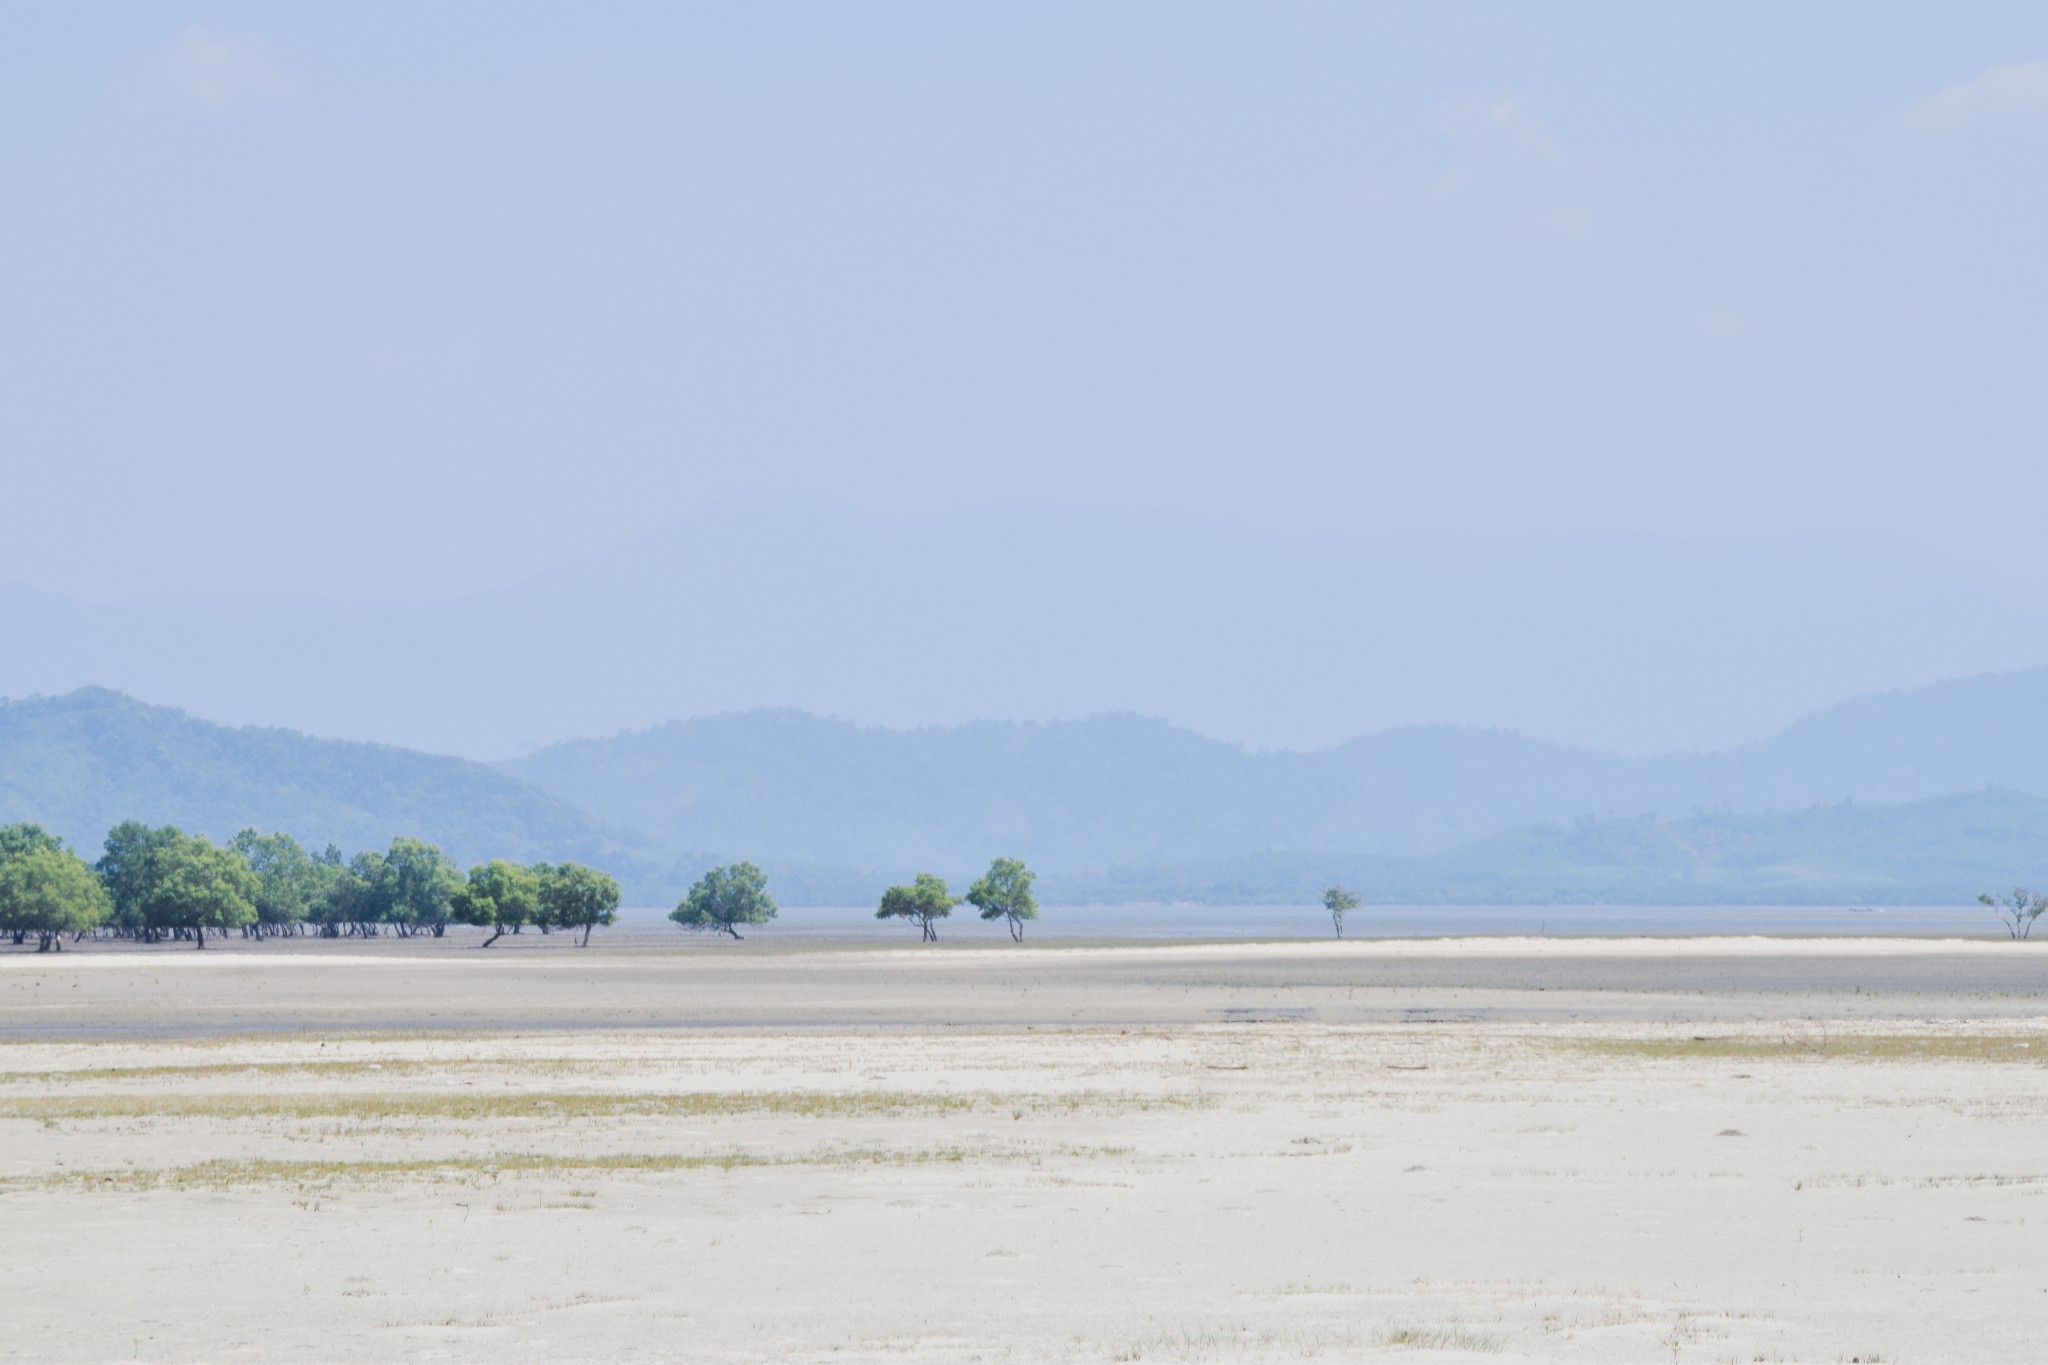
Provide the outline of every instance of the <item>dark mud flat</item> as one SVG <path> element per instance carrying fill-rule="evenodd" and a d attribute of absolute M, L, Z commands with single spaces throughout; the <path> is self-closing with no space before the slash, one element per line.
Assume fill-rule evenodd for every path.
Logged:
<path fill-rule="evenodd" d="M 739 942 L 664 949 L 577 949 L 559 942 L 500 951 L 453 939 L 363 944 L 227 944 L 202 954 L 187 948 L 0 956 L 0 1038 L 19 1040 L 207 1035 L 305 1030 L 749 1029 L 753 1030 L 1158 1027 L 1249 1022 L 1271 1025 L 1487 1020 L 1735 1020 L 1821 1018 L 2023 1018 L 2048 1014 L 2048 944 L 1724 940 L 1286 944 L 791 949 Z"/>

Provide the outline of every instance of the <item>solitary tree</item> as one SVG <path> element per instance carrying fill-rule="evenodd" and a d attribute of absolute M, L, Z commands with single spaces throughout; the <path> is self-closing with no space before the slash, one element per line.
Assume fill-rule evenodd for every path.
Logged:
<path fill-rule="evenodd" d="M 540 910 L 540 880 L 533 870 L 504 860 L 492 860 L 470 868 L 466 884 L 456 890 L 451 899 L 451 910 L 456 920 L 494 930 L 482 946 L 489 947 L 509 930 L 516 933 L 520 927 L 534 921 Z"/>
<path fill-rule="evenodd" d="M 0 932 L 10 932 L 18 945 L 32 932 L 39 937 L 38 951 L 62 950 L 62 933 L 80 933 L 97 925 L 110 913 L 110 900 L 89 865 L 53 840 L 24 845 L 24 851 L 0 854 Z"/>
<path fill-rule="evenodd" d="M 1038 918 L 1038 911 L 1032 888 L 1035 876 L 1020 859 L 998 858 L 992 862 L 989 871 L 971 885 L 966 895 L 967 902 L 977 907 L 984 921 L 1005 920 L 1013 941 L 1022 942 L 1024 921 Z"/>
<path fill-rule="evenodd" d="M 1331 884 L 1324 892 L 1322 902 L 1332 918 L 1336 936 L 1340 938 L 1344 936 L 1344 915 L 1360 905 L 1360 897 L 1341 885 Z"/>
<path fill-rule="evenodd" d="M 763 924 L 776 918 L 778 908 L 766 890 L 766 875 L 752 862 L 743 862 L 712 868 L 694 883 L 669 918 L 687 930 L 723 932 L 737 940 L 742 938 L 736 927 L 741 924 Z"/>
<path fill-rule="evenodd" d="M 621 892 L 619 884 L 609 875 L 583 865 L 570 863 L 552 865 L 536 864 L 534 870 L 538 878 L 541 922 L 565 928 L 582 928 L 581 946 L 587 946 L 592 928 L 599 924 L 610 925 L 616 921 Z"/>
<path fill-rule="evenodd" d="M 1996 912 L 2007 927 L 2010 937 L 2017 940 L 2028 938 L 2035 923 L 2048 909 L 2048 896 L 2037 895 L 2022 887 L 2016 887 L 2005 896 L 1980 895 L 1979 900 Z"/>
<path fill-rule="evenodd" d="M 916 923 L 922 931 L 922 941 L 936 941 L 935 920 L 949 916 L 953 906 L 961 901 L 952 895 L 944 880 L 935 874 L 919 873 L 911 886 L 892 886 L 885 891 L 876 914 L 877 919 L 902 918 Z"/>

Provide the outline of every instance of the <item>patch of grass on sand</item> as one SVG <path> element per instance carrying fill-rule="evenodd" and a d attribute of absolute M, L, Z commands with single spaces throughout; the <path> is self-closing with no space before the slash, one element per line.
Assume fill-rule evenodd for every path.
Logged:
<path fill-rule="evenodd" d="M 1369 1343 L 1355 1327 L 1323 1328 L 1227 1326 L 1183 1329 L 1126 1341 L 1107 1350 L 1110 1362 L 1176 1361 L 1201 1361 L 1254 1358 L 1259 1359 L 1313 1358 L 1340 1351 L 1352 1356 Z M 1083 1345 L 1082 1339 L 1074 1338 L 1075 1346 Z"/>
<path fill-rule="evenodd" d="M 1505 1348 L 1506 1338 L 1498 1334 L 1476 1331 L 1470 1328 L 1455 1324 L 1450 1326 L 1406 1327 L 1389 1330 L 1382 1335 L 1380 1344 L 1389 1349 L 1458 1351 L 1496 1354 Z"/>
<path fill-rule="evenodd" d="M 1795 1181 L 1792 1188 L 1796 1191 L 1823 1189 L 1852 1189 L 1899 1186 L 1920 1189 L 2038 1187 L 2048 1183 L 2048 1176 L 2037 1174 L 1987 1174 L 1900 1176 L 1873 1174 L 1827 1174 L 1805 1177 Z"/>
<path fill-rule="evenodd" d="M 424 1091 L 416 1093 L 229 1093 L 0 1096 L 0 1117 L 41 1121 L 128 1118 L 419 1120 L 483 1121 L 515 1119 L 571 1120 L 626 1117 L 688 1118 L 755 1115 L 831 1118 L 956 1114 L 982 1110 L 1022 1113 L 1120 1112 L 1197 1106 L 1201 1097 L 1136 1095 L 1096 1092 L 1045 1095 L 991 1094 L 937 1094 L 897 1091 L 753 1091 L 665 1093 Z"/>
<path fill-rule="evenodd" d="M 755 1167 L 797 1167 L 922 1166 L 984 1161 L 1030 1161 L 1048 1157 L 1090 1158 L 1129 1155 L 1129 1148 L 1060 1146 L 1003 1148 L 839 1149 L 791 1154 L 729 1152 L 710 1154 L 652 1154 L 644 1153 L 569 1155 L 522 1153 L 354 1161 L 223 1159 L 176 1167 L 63 1172 L 34 1178 L 14 1177 L 0 1182 L 0 1187 L 114 1191 L 220 1189 L 268 1185 L 287 1185 L 315 1189 L 410 1181 L 477 1185 L 507 1176 L 581 1177 L 597 1174 L 639 1175 L 715 1169 L 722 1172 Z"/>
<path fill-rule="evenodd" d="M 0 1084 L 64 1083 L 115 1083 L 135 1081 L 226 1079 L 232 1077 L 268 1078 L 273 1077 L 341 1078 L 374 1074 L 384 1078 L 418 1074 L 473 1073 L 481 1069 L 508 1071 L 557 1073 L 571 1068 L 569 1064 L 539 1059 L 485 1063 L 396 1059 L 380 1061 L 324 1061 L 217 1063 L 111 1067 L 0 1072 Z M 580 1069 L 595 1070 L 596 1063 Z"/>
<path fill-rule="evenodd" d="M 1572 1049 L 1601 1056 L 1642 1058 L 1654 1060 L 1836 1060 L 1886 1062 L 1965 1061 L 2048 1065 L 2048 1035 L 1961 1034 L 1858 1034 L 1802 1031 L 1773 1036 L 1753 1035 L 1576 1039 L 1562 1044 Z"/>

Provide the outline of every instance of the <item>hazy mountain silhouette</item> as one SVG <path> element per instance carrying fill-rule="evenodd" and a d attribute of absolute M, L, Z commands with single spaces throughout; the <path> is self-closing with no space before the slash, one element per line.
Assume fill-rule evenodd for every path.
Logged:
<path fill-rule="evenodd" d="M 1359 888 L 1377 904 L 1624 904 L 1649 905 L 1946 904 L 2021 883 L 2048 885 L 2048 799 L 1995 789 L 1882 807 L 1848 803 L 1790 812 L 1702 815 L 1669 822 L 1647 817 L 1519 828 L 1428 858 L 1363 857 L 1303 852 L 1275 852 L 1166 864 L 1141 864 L 1046 878 L 1048 895 L 1082 903 L 1157 900 L 1229 904 L 1312 904 L 1331 881 Z"/>
<path fill-rule="evenodd" d="M 1038 724 L 984 722 L 899 732 L 785 711 L 760 711 L 680 722 L 606 739 L 559 744 L 502 767 L 608 821 L 673 843 L 848 865 L 966 867 L 992 847 L 1062 870 L 1209 858 L 1275 849 L 1418 857 L 1438 853 L 1521 824 L 1662 812 L 1786 810 L 1845 800 L 1896 803 L 1994 786 L 2048 796 L 2048 668 L 1855 699 L 1802 720 L 1774 737 L 1718 753 L 1631 759 L 1531 740 L 1511 733 L 1444 726 L 1403 726 L 1314 752 L 1256 752 L 1128 715 Z"/>
<path fill-rule="evenodd" d="M 353 850 L 419 833 L 467 862 L 489 856 L 587 860 L 619 873 L 636 901 L 665 903 L 712 859 L 760 860 L 790 902 L 867 900 L 889 881 L 923 869 L 961 878 L 998 853 L 1025 857 L 1044 872 L 1046 895 L 1084 898 L 1303 900 L 1330 878 L 1357 882 L 1379 901 L 1736 901 L 1948 898 L 2048 873 L 2048 670 L 2039 669 L 1845 701 L 1766 740 L 1716 754 L 1630 759 L 1458 726 L 1403 726 L 1309 753 L 1257 752 L 1134 715 L 1034 724 L 989 722 L 897 732 L 778 709 L 712 717 L 553 747 L 499 768 L 377 745 L 318 739 L 279 729 L 229 729 L 100 689 L 0 705 L 0 820 L 39 820 L 90 852 L 116 820 L 137 817 L 226 837 L 247 824 Z"/>
<path fill-rule="evenodd" d="M 1718 754 L 1657 759 L 1674 792 L 1683 792 L 1690 804 L 1755 809 L 1840 801 L 1895 802 L 1992 785 L 2048 796 L 2048 668 L 1948 680 L 1922 688 L 1855 697 L 1800 720 L 1770 738 Z"/>
<path fill-rule="evenodd" d="M 981 722 L 900 732 L 776 709 L 702 718 L 601 740 L 564 743 L 500 767 L 606 820 L 705 847 L 859 866 L 965 866 L 996 846 L 1041 865 L 1080 868 L 1138 859 L 1173 860 L 1279 847 L 1410 854 L 1434 851 L 1520 823 L 1586 811 L 1608 811 L 1616 792 L 1629 792 L 1639 764 L 1627 759 L 1460 727 L 1403 727 L 1312 753 L 1254 752 L 1154 720 L 1124 714 L 1050 723 Z"/>
<path fill-rule="evenodd" d="M 496 759 L 547 741 L 766 705 L 898 726 L 1131 711 L 1246 744 L 1310 748 L 1416 721 L 1494 727 L 1595 748 L 1638 753 L 1717 747 L 1765 734 L 1842 696 L 2048 662 L 2048 606 L 2012 583 L 1904 540 L 1814 537 L 1700 542 L 1655 537 L 1287 536 L 1191 517 L 1004 503 L 947 516 L 876 520 L 811 500 L 728 503 L 663 532 L 478 597 L 420 605 L 172 598 L 85 605 L 18 588 L 0 591 L 9 629 L 0 693 L 57 692 L 95 682 L 216 717 Z"/>
<path fill-rule="evenodd" d="M 386 846 L 396 834 L 426 834 L 462 860 L 489 858 L 603 860 L 628 851 L 631 841 L 608 834 L 570 804 L 484 765 L 379 745 L 317 739 L 285 730 L 223 727 L 103 689 L 87 688 L 63 697 L 20 700 L 0 705 L 0 822 L 38 821 L 92 858 L 110 827 L 124 818 L 172 824 L 224 840 L 242 827 L 287 831 L 316 850 L 331 841 L 349 851 Z"/>

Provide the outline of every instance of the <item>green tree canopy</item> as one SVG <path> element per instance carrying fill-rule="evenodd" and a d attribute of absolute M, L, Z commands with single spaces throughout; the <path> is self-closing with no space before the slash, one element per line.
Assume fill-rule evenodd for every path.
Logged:
<path fill-rule="evenodd" d="M 246 861 L 232 849 L 216 846 L 203 835 L 187 835 L 173 826 L 153 828 L 131 820 L 111 830 L 98 868 L 112 897 L 119 922 L 152 935 L 165 931 L 190 931 L 203 950 L 207 929 L 220 931 L 256 922 L 260 882 Z"/>
<path fill-rule="evenodd" d="M 978 908 L 983 921 L 1005 920 L 1014 941 L 1022 942 L 1024 922 L 1038 918 L 1038 909 L 1032 889 L 1035 876 L 1020 859 L 996 858 L 987 873 L 973 883 L 967 892 L 966 900 Z"/>
<path fill-rule="evenodd" d="M 142 822 L 130 820 L 122 822 L 109 831 L 103 846 L 103 854 L 95 866 L 112 900 L 114 922 L 126 929 L 141 930 L 148 928 L 142 909 L 144 897 L 151 883 L 150 869 L 155 854 L 184 837 L 174 826 L 152 827 Z"/>
<path fill-rule="evenodd" d="M 39 952 L 62 947 L 61 934 L 84 931 L 101 923 L 111 911 L 111 902 L 91 866 L 47 836 L 42 840 L 0 843 L 0 848 L 10 850 L 0 854 L 0 932 L 11 933 L 18 944 L 31 932 L 39 936 Z"/>
<path fill-rule="evenodd" d="M 482 946 L 488 947 L 509 930 L 516 933 L 521 926 L 534 922 L 540 911 L 541 881 L 534 870 L 505 860 L 497 859 L 470 868 L 466 884 L 455 891 L 450 904 L 453 916 L 461 922 L 495 930 Z"/>
<path fill-rule="evenodd" d="M 1341 885 L 1333 884 L 1326 888 L 1322 900 L 1324 907 L 1331 915 L 1337 938 L 1344 935 L 1344 917 L 1346 913 L 1357 908 L 1361 901 L 1357 895 Z"/>
<path fill-rule="evenodd" d="M 40 825 L 30 822 L 0 826 L 0 861 L 38 849 L 60 851 L 65 847 L 62 839 L 44 830 Z"/>
<path fill-rule="evenodd" d="M 774 919 L 779 909 L 766 892 L 766 874 L 752 862 L 741 862 L 733 865 L 714 867 L 696 881 L 668 917 L 686 929 L 726 933 L 739 940 L 738 924 L 764 924 Z"/>
<path fill-rule="evenodd" d="M 380 917 L 407 934 L 425 931 L 441 937 L 451 917 L 453 897 L 464 881 L 454 861 L 439 848 L 413 836 L 395 837 L 383 858 L 375 888 Z"/>
<path fill-rule="evenodd" d="M 902 918 L 917 924 L 922 932 L 922 941 L 936 941 L 935 920 L 950 916 L 951 908 L 961 902 L 953 896 L 944 879 L 932 873 L 919 873 L 911 886 L 892 886 L 885 891 L 876 914 L 877 919 Z"/>
<path fill-rule="evenodd" d="M 259 882 L 256 903 L 258 924 L 277 930 L 304 923 L 313 913 L 331 878 L 331 871 L 285 832 L 262 835 L 247 827 L 236 835 L 230 846 L 246 861 Z"/>
<path fill-rule="evenodd" d="M 344 931 L 365 936 L 375 932 L 374 926 L 386 918 L 384 894 L 390 884 L 384 874 L 384 857 L 373 851 L 360 852 L 344 864 L 339 851 L 331 846 L 317 859 L 325 869 L 324 886 L 310 913 L 328 937 L 338 936 Z"/>
<path fill-rule="evenodd" d="M 592 928 L 598 924 L 610 925 L 616 921 L 621 892 L 619 884 L 609 875 L 583 865 L 571 863 L 552 865 L 543 863 L 534 865 L 540 886 L 540 903 L 543 922 L 563 928 L 582 928 L 581 946 L 587 946 Z"/>

